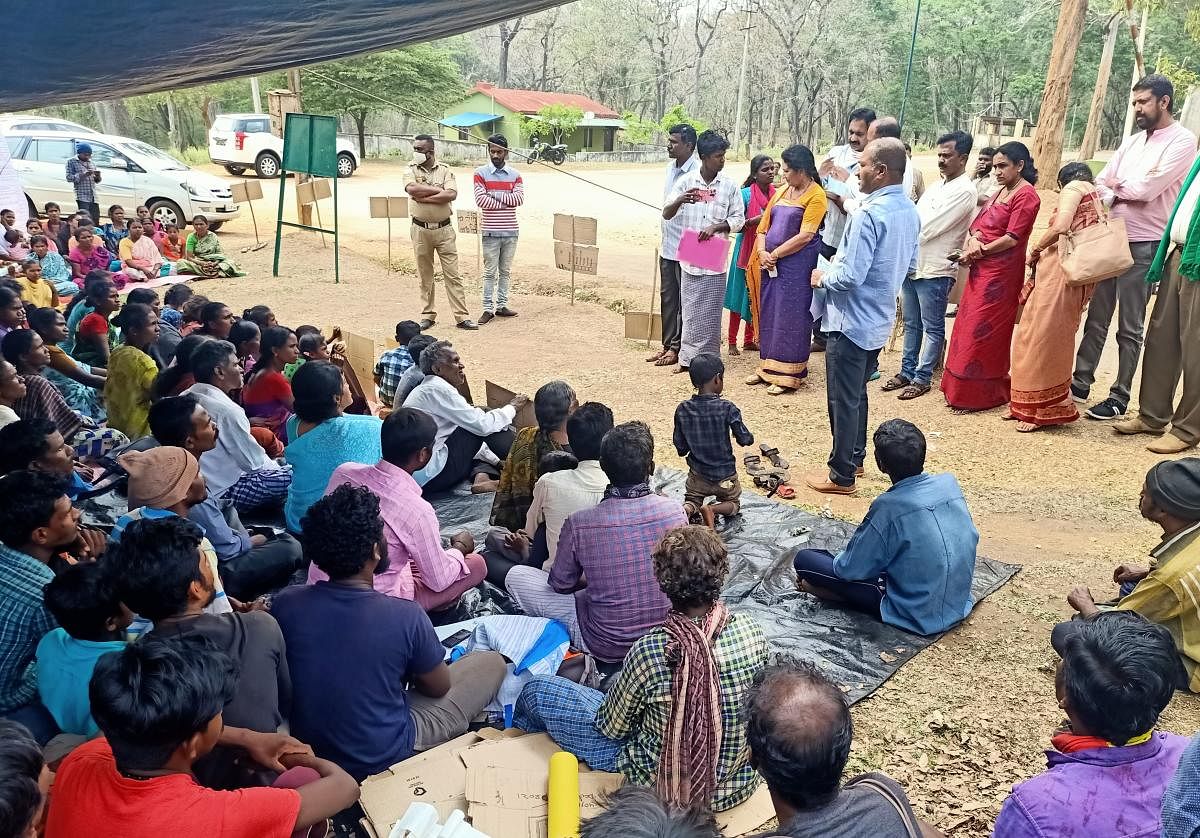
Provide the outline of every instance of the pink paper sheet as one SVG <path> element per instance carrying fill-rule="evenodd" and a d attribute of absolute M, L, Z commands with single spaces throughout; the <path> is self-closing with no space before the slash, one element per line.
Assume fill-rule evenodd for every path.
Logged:
<path fill-rule="evenodd" d="M 679 261 L 697 267 L 713 271 L 722 272 L 727 269 L 731 240 L 721 236 L 715 236 L 705 241 L 700 241 L 696 230 L 684 229 L 678 251 Z"/>

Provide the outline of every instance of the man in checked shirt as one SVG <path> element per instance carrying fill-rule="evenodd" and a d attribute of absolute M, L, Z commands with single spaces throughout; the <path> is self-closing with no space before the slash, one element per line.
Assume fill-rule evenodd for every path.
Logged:
<path fill-rule="evenodd" d="M 741 447 L 753 445 L 754 437 L 743 422 L 739 408 L 731 402 L 722 398 L 724 365 L 717 354 L 703 353 L 693 358 L 689 368 L 689 376 L 698 393 L 680 404 L 675 411 L 673 442 L 680 456 L 686 456 L 690 468 L 685 487 L 685 511 L 690 519 L 698 515 L 710 529 L 714 527 L 717 514 L 729 518 L 739 513 L 741 488 L 730 438 L 731 433 Z M 715 497 L 714 503 L 704 504 L 707 497 Z"/>

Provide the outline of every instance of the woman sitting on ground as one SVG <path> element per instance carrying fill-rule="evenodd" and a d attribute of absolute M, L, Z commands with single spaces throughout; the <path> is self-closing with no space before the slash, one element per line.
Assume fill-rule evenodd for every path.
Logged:
<path fill-rule="evenodd" d="M 552 381 L 539 388 L 534 397 L 534 409 L 538 424 L 518 431 L 503 466 L 491 513 L 491 524 L 514 532 L 524 528 L 528 511 L 533 499 L 533 490 L 538 478 L 538 465 L 544 455 L 553 451 L 569 450 L 566 431 L 566 421 L 578 406 L 575 391 L 564 381 Z"/>
<path fill-rule="evenodd" d="M 152 389 L 151 401 L 156 401 L 162 398 L 179 395 L 196 383 L 191 367 L 192 356 L 198 347 L 213 338 L 203 335 L 189 335 L 180 341 L 169 366 L 160 372 Z"/>
<path fill-rule="evenodd" d="M 92 307 L 87 303 L 87 298 L 90 287 L 94 284 L 102 282 L 111 282 L 111 273 L 106 270 L 102 271 L 98 270 L 90 272 L 84 279 L 83 285 L 68 303 L 63 312 L 67 325 L 67 337 L 61 344 L 64 351 L 73 357 L 78 327 L 83 318 L 92 312 Z"/>
<path fill-rule="evenodd" d="M 16 369 L 14 365 L 0 357 L 0 429 L 21 419 L 14 410 L 14 405 L 26 395 L 26 389 L 23 379 Z"/>
<path fill-rule="evenodd" d="M 341 371 L 332 362 L 308 362 L 298 370 L 292 382 L 295 413 L 286 421 L 286 434 L 290 441 L 284 452 L 285 460 L 293 466 L 293 477 L 284 508 L 287 529 L 295 534 L 301 531 L 300 521 L 311 505 L 322 497 L 335 468 L 349 462 L 373 465 L 381 458 L 381 421 L 378 417 L 343 414 L 352 397 Z"/>
<path fill-rule="evenodd" d="M 150 352 L 158 336 L 158 317 L 150 306 L 138 303 L 128 303 L 113 320 L 122 330 L 124 343 L 115 349 L 111 356 L 108 376 L 105 386 L 105 396 L 109 415 L 108 426 L 120 430 L 133 440 L 149 435 L 149 410 L 151 402 L 151 392 L 160 370 Z"/>
<path fill-rule="evenodd" d="M 243 312 L 242 319 L 252 322 L 259 327 L 260 331 L 264 331 L 269 328 L 276 327 L 278 324 L 277 319 L 270 307 L 263 304 L 259 304 L 247 309 Z"/>
<path fill-rule="evenodd" d="M 254 322 L 246 319 L 240 319 L 235 322 L 229 331 L 228 341 L 233 344 L 244 375 L 248 377 L 254 369 L 261 352 L 261 330 Z"/>
<path fill-rule="evenodd" d="M 79 320 L 75 335 L 72 356 L 78 361 L 107 369 L 111 353 L 117 343 L 117 334 L 110 324 L 110 317 L 121 308 L 121 303 L 118 288 L 109 278 L 90 283 L 85 293 L 85 302 L 92 311 Z"/>
<path fill-rule="evenodd" d="M 187 236 L 184 258 L 176 262 L 176 272 L 182 274 L 189 273 L 207 277 L 236 277 L 245 276 L 244 272 L 224 255 L 217 235 L 210 231 L 207 219 L 200 214 L 193 218 L 193 232 Z"/>
<path fill-rule="evenodd" d="M 13 405 L 14 410 L 21 419 L 48 418 L 81 458 L 96 458 L 117 447 L 128 444 L 128 438 L 117 430 L 103 427 L 71 409 L 58 391 L 42 374 L 49 364 L 49 354 L 40 336 L 34 331 L 26 329 L 9 333 L 0 343 L 0 354 L 14 366 L 22 377 L 26 390 L 25 396 Z"/>
<path fill-rule="evenodd" d="M 26 308 L 20 294 L 20 289 L 13 281 L 0 282 L 0 339 L 13 330 L 24 329 L 28 328 Z"/>
<path fill-rule="evenodd" d="M 150 237 L 145 234 L 142 222 L 134 219 L 128 226 L 128 236 L 121 240 L 118 252 L 123 265 L 124 272 L 140 280 L 156 280 L 160 275 L 164 259 Z"/>
<path fill-rule="evenodd" d="M 130 235 L 130 225 L 126 221 L 124 208 L 118 205 L 112 205 L 108 209 L 109 222 L 97 227 L 96 232 L 103 237 L 104 246 L 111 252 L 119 252 L 120 243 Z"/>
<path fill-rule="evenodd" d="M 227 340 L 234 323 L 234 316 L 232 311 L 225 303 L 214 301 L 203 304 L 198 313 L 199 326 L 194 332 L 219 340 Z"/>
<path fill-rule="evenodd" d="M 285 424 L 293 409 L 294 399 L 291 385 L 282 370 L 298 358 L 297 340 L 294 332 L 286 327 L 275 326 L 266 329 L 262 334 L 260 356 L 253 373 L 249 375 L 241 391 L 241 402 L 252 423 L 269 429 L 286 445 L 288 438 Z"/>
<path fill-rule="evenodd" d="M 76 233 L 76 244 L 71 250 L 68 257 L 76 283 L 82 288 L 83 280 L 89 272 L 96 270 L 109 271 L 116 257 L 99 242 L 92 228 L 81 226 Z M 127 278 L 123 276 L 113 278 L 118 285 L 123 287 Z"/>
<path fill-rule="evenodd" d="M 42 269 L 42 278 L 52 284 L 60 296 L 73 295 L 77 294 L 79 289 L 72 279 L 71 268 L 63 257 L 51 247 L 53 240 L 44 235 L 38 235 L 31 239 L 32 254 L 37 257 Z"/>
<path fill-rule="evenodd" d="M 465 372 L 460 356 L 449 341 L 439 341 L 428 346 L 421 354 L 419 364 L 426 377 L 408 396 L 403 406 L 422 410 L 433 417 L 439 427 L 431 460 L 417 479 L 422 483 L 425 494 L 448 491 L 463 481 L 471 479 L 473 492 L 480 493 L 497 491 L 501 462 L 508 456 L 514 440 L 511 424 L 516 414 L 529 400 L 527 396 L 517 395 L 509 405 L 488 411 L 472 406 L 458 390 L 465 383 Z"/>
<path fill-rule="evenodd" d="M 712 530 L 697 525 L 671 529 L 654 549 L 652 560 L 659 585 L 672 604 L 664 626 L 652 630 L 631 646 L 622 669 L 605 694 L 558 676 L 535 677 L 524 686 L 516 705 L 513 724 L 526 732 L 546 732 L 565 750 L 570 751 L 595 770 L 621 772 L 631 784 L 655 787 L 666 802 L 684 808 L 695 806 L 724 811 L 747 800 L 757 787 L 757 776 L 749 762 L 742 702 L 755 676 L 767 663 L 768 647 L 761 628 L 750 616 L 731 614 L 719 598 L 729 566 L 727 548 Z"/>
<path fill-rule="evenodd" d="M 45 376 L 62 394 L 68 405 L 73 409 L 97 422 L 103 422 L 108 417 L 99 395 L 107 376 L 106 369 L 82 364 L 66 353 L 59 344 L 67 338 L 66 320 L 60 312 L 52 308 L 38 308 L 29 313 L 29 325 L 43 340 L 49 352 L 51 365 L 45 370 Z"/>

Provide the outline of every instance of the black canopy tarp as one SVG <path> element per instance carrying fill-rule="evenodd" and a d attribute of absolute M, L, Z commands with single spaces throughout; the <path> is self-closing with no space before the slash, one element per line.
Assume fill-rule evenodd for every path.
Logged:
<path fill-rule="evenodd" d="M 246 76 L 442 38 L 562 4 L 564 0 L 330 0 L 208 0 L 204 2 L 129 0 L 93 5 L 53 0 L 42 3 L 18 3 L 8 11 L 4 50 L 0 54 L 0 112 L 60 104 L 130 96 Z"/>

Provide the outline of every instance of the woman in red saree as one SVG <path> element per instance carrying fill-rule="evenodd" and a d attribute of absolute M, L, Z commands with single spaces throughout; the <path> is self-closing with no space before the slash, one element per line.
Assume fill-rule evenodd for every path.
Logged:
<path fill-rule="evenodd" d="M 1031 432 L 1047 426 L 1067 424 L 1079 419 L 1079 412 L 1069 390 L 1075 362 L 1075 338 L 1081 319 L 1095 285 L 1069 287 L 1061 264 L 1058 240 L 1065 233 L 1078 231 L 1098 223 L 1102 212 L 1090 169 L 1085 163 L 1074 162 L 1064 166 L 1058 176 L 1060 198 L 1049 228 L 1030 250 L 1028 263 L 1035 271 L 1026 284 L 1022 297 L 1026 302 L 1012 351 L 1010 413 L 1003 418 L 1017 420 L 1016 431 Z"/>
<path fill-rule="evenodd" d="M 743 349 L 756 350 L 755 327 L 759 319 L 759 278 L 756 271 L 752 277 L 747 270 L 755 245 L 757 226 L 774 192 L 775 162 L 767 155 L 759 154 L 752 159 L 749 176 L 743 185 L 741 192 L 747 221 L 734 242 L 734 255 L 729 268 L 724 308 L 729 311 L 728 344 L 730 356 L 739 354 L 736 343 L 738 327 L 744 321 Z"/>
<path fill-rule="evenodd" d="M 990 199 L 972 223 L 961 261 L 969 267 L 969 274 L 953 329 L 941 387 L 949 406 L 960 414 L 1004 405 L 1010 401 L 1010 349 L 1025 271 L 1026 248 L 1041 204 L 1036 190 L 1037 172 L 1026 145 L 1012 141 L 1000 147 L 993 158 L 993 167 L 1000 190 Z"/>

